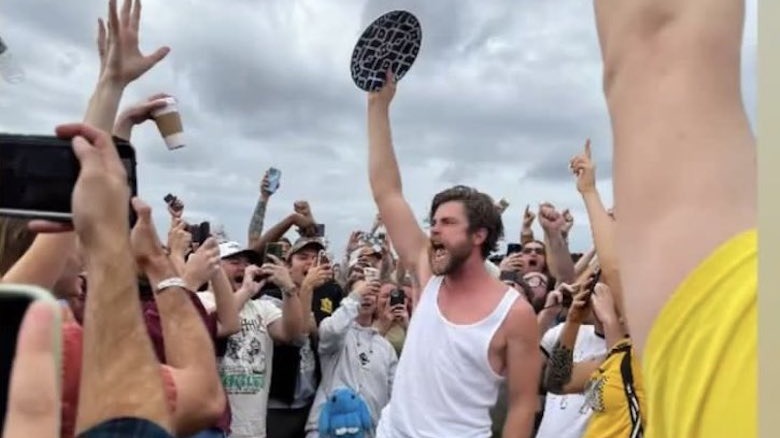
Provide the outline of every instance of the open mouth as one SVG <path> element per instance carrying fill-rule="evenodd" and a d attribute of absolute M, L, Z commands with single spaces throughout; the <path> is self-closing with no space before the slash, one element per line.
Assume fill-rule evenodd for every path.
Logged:
<path fill-rule="evenodd" d="M 439 261 L 443 259 L 446 255 L 447 251 L 445 247 L 442 243 L 438 242 L 431 242 L 431 251 L 432 257 L 434 261 Z"/>
<path fill-rule="evenodd" d="M 535 259 L 530 259 L 528 263 L 530 267 L 536 267 L 538 265 L 538 261 Z"/>

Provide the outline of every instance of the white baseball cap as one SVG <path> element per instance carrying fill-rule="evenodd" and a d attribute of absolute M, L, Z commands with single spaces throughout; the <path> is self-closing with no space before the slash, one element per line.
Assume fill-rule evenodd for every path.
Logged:
<path fill-rule="evenodd" d="M 250 259 L 259 257 L 255 251 L 254 251 L 245 247 L 237 242 L 233 241 L 228 241 L 219 244 L 220 259 L 223 259 L 234 256 L 239 255 L 247 255 Z"/>

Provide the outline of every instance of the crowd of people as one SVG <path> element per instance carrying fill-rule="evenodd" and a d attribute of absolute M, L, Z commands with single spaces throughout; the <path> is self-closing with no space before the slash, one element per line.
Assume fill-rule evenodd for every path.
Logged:
<path fill-rule="evenodd" d="M 0 270 L 6 283 L 34 284 L 49 290 L 61 301 L 59 310 L 38 302 L 30 307 L 20 331 L 3 437 L 228 437 L 245 438 L 426 437 L 653 437 L 756 436 L 755 147 L 739 93 L 739 56 L 744 5 L 742 0 L 593 2 L 604 63 L 604 88 L 613 124 L 615 212 L 605 206 L 596 187 L 596 169 L 588 142 L 568 164 L 587 213 L 594 247 L 583 254 L 571 254 L 567 240 L 575 218 L 548 202 L 524 211 L 521 234 L 499 253 L 504 205 L 472 187 L 455 186 L 433 196 L 425 232 L 405 200 L 391 135 L 390 108 L 398 86 L 389 70 L 382 89 L 367 95 L 369 185 L 377 208 L 376 221 L 348 237 L 345 254 L 335 254 L 310 203 L 297 201 L 289 214 L 268 227 L 265 211 L 274 194 L 267 174 L 259 177 L 258 203 L 248 221 L 246 244 L 211 235 L 198 240 L 184 218 L 186 200 L 174 198 L 156 207 L 169 211 L 170 229 L 158 231 L 151 218 L 151 205 L 132 195 L 113 140 L 131 140 L 132 128 L 150 119 L 161 94 L 119 111 L 123 90 L 165 58 L 168 47 L 144 56 L 137 47 L 142 8 L 139 0 L 109 1 L 107 23 L 98 22 L 99 78 L 82 123 L 58 126 L 56 135 L 71 140 L 82 169 L 72 195 L 73 226 L 7 217 L 0 219 Z M 48 334 L 60 329 L 61 352 Z M 533 235 L 535 221 L 544 235 Z M 138 219 L 129 224 L 130 208 Z"/>

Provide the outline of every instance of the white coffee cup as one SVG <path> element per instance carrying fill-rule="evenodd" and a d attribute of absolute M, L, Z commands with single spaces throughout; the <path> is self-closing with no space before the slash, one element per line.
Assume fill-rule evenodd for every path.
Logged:
<path fill-rule="evenodd" d="M 181 148 L 185 146 L 183 129 L 176 99 L 172 97 L 160 99 L 166 102 L 166 106 L 162 108 L 153 111 L 151 116 L 155 119 L 158 129 L 164 140 L 168 149 L 173 150 Z"/>

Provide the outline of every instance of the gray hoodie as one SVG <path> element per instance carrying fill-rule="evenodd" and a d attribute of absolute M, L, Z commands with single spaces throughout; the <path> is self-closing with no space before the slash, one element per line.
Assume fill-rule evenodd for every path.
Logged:
<path fill-rule="evenodd" d="M 394 348 L 375 328 L 360 326 L 357 322 L 360 298 L 355 292 L 342 301 L 340 306 L 333 314 L 322 321 L 319 327 L 319 351 L 322 369 L 322 381 L 317 392 L 306 427 L 307 432 L 316 431 L 321 408 L 330 393 L 337 389 L 346 387 L 358 392 L 365 401 L 370 411 L 375 427 L 378 422 L 379 414 L 390 399 L 393 380 L 398 358 Z"/>

